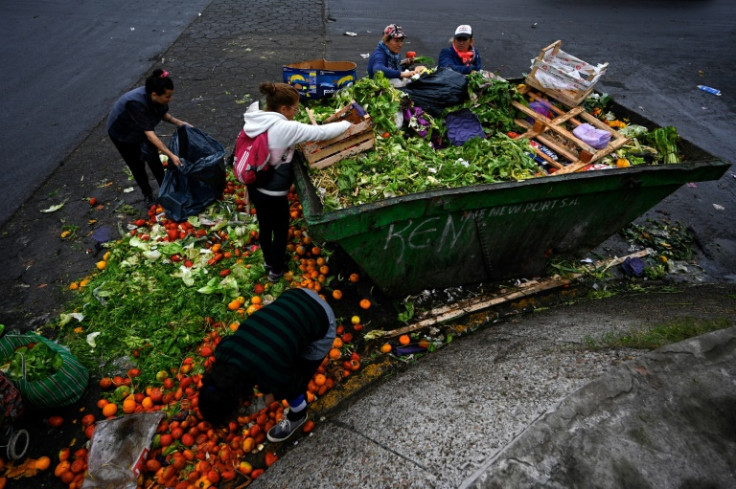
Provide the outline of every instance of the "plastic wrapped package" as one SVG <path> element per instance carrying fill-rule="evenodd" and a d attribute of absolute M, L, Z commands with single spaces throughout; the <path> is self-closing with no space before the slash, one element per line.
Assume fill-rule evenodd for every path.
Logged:
<path fill-rule="evenodd" d="M 88 462 L 88 471 L 81 489 L 137 489 L 137 481 L 147 457 L 153 437 L 164 415 L 160 412 L 131 414 L 122 417 L 97 422 L 91 441 Z"/>

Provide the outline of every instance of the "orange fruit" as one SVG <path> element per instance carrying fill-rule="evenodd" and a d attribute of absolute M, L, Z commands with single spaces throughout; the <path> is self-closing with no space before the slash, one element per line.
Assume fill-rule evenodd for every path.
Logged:
<path fill-rule="evenodd" d="M 385 343 L 385 344 L 381 346 L 380 351 L 383 353 L 389 353 L 392 349 L 391 345 L 389 343 Z"/>
<path fill-rule="evenodd" d="M 340 348 L 343 346 L 343 342 L 341 338 L 337 337 L 335 337 L 333 341 L 333 348 Z"/>
<path fill-rule="evenodd" d="M 343 295 L 341 291 L 339 289 L 335 289 L 332 293 L 332 297 L 336 300 L 340 300 L 341 299 Z"/>
<path fill-rule="evenodd" d="M 70 470 L 66 470 L 59 476 L 62 482 L 62 483 L 67 484 L 71 483 L 74 479 L 75 478 L 75 474 Z"/>
<path fill-rule="evenodd" d="M 328 356 L 329 358 L 334 360 L 335 359 L 339 359 L 342 355 L 342 354 L 339 349 L 335 348 L 333 348 L 329 351 Z"/>
<path fill-rule="evenodd" d="M 371 301 L 367 299 L 362 299 L 359 304 L 362 309 L 366 310 L 370 308 L 371 306 Z"/>
<path fill-rule="evenodd" d="M 141 404 L 144 409 L 149 410 L 153 408 L 154 403 L 151 397 L 147 396 L 142 400 Z"/>
<path fill-rule="evenodd" d="M 349 278 L 350 282 L 355 283 L 359 281 L 360 279 L 360 278 L 359 274 L 355 273 L 353 273 L 349 275 Z"/>
<path fill-rule="evenodd" d="M 34 466 L 37 470 L 45 470 L 49 468 L 51 461 L 50 463 L 50 458 L 47 456 L 42 456 L 35 461 Z"/>
<path fill-rule="evenodd" d="M 128 396 L 123 402 L 123 412 L 127 414 L 131 414 L 131 413 L 135 412 L 136 404 L 135 398 L 131 396 Z"/>
<path fill-rule="evenodd" d="M 54 473 L 55 477 L 61 477 L 61 475 L 65 472 L 70 471 L 70 463 L 67 459 L 63 461 L 59 462 L 55 468 Z"/>
<path fill-rule="evenodd" d="M 409 344 L 411 341 L 409 335 L 404 334 L 399 337 L 399 343 L 403 346 L 409 345 Z"/>
<path fill-rule="evenodd" d="M 318 373 L 314 376 L 313 382 L 318 386 L 321 386 L 325 384 L 326 380 L 326 376 L 322 374 Z"/>
<path fill-rule="evenodd" d="M 114 403 L 109 403 L 104 406 L 102 410 L 102 414 L 107 417 L 109 417 L 114 416 L 117 412 L 118 408 L 116 404 Z"/>
<path fill-rule="evenodd" d="M 112 386 L 112 379 L 109 377 L 104 377 L 100 380 L 99 384 L 102 389 L 107 389 Z"/>

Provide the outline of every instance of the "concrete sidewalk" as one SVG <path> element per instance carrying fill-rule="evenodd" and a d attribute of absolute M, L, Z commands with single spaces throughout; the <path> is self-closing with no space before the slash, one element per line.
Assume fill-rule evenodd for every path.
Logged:
<path fill-rule="evenodd" d="M 651 294 L 625 295 L 574 304 L 498 322 L 413 363 L 404 371 L 360 394 L 359 398 L 321 419 L 311 436 L 296 435 L 287 447 L 274 447 L 283 457 L 251 486 L 255 488 L 539 488 L 659 488 L 690 487 L 727 488 L 736 486 L 736 425 L 733 408 L 736 402 L 736 303 L 734 287 L 699 286 L 658 297 Z M 708 319 L 726 318 L 733 327 L 650 352 L 626 349 L 588 350 L 585 344 L 610 332 L 623 333 L 632 328 L 697 317 Z"/>
<path fill-rule="evenodd" d="M 736 431 L 733 413 L 736 333 L 733 328 L 649 355 L 630 350 L 587 351 L 585 339 L 671 318 L 736 318 L 736 289 L 732 286 L 685 289 L 670 295 L 619 296 L 602 301 L 580 303 L 494 323 L 490 312 L 487 326 L 415 362 L 407 359 L 405 367 L 323 414 L 313 434 L 279 446 L 267 446 L 282 458 L 250 487 L 328 488 L 583 487 L 733 487 L 736 483 Z M 68 298 L 65 285 L 94 269 L 95 258 L 91 238 L 74 248 L 58 239 L 61 222 L 78 226 L 80 236 L 91 235 L 91 225 L 123 226 L 130 218 L 125 206 L 142 206 L 141 194 L 124 190 L 132 184 L 101 122 L 32 198 L 10 220 L 0 241 L 0 286 L 6 292 L 0 300 L 1 320 L 31 329 L 45 322 Z M 178 84 L 171 112 L 201 128 L 226 145 L 231 146 L 246 106 L 262 81 L 281 80 L 281 65 L 326 54 L 323 13 L 316 3 L 311 10 L 282 0 L 253 0 L 246 5 L 238 0 L 214 0 L 197 21 L 187 28 L 160 60 Z M 67 205 L 55 215 L 38 212 L 67 199 Z M 93 210 L 83 198 L 95 195 L 105 208 Z"/>

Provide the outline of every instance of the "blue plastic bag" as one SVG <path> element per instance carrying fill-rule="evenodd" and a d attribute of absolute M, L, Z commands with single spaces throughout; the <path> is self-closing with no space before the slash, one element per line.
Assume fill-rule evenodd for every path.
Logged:
<path fill-rule="evenodd" d="M 181 159 L 182 163 L 180 167 L 170 164 L 167 169 L 158 197 L 160 204 L 166 212 L 167 217 L 175 221 L 181 221 L 192 215 L 197 215 L 213 202 L 222 196 L 226 182 L 225 149 L 219 142 L 199 129 L 186 125 L 178 127 L 169 144 L 169 149 Z"/>

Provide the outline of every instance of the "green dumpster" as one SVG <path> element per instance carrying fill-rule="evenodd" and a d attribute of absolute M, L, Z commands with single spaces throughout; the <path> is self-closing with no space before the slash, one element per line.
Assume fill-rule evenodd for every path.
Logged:
<path fill-rule="evenodd" d="M 681 140 L 686 163 L 599 170 L 536 178 L 520 182 L 489 184 L 419 193 L 325 213 L 304 165 L 295 165 L 296 183 L 310 235 L 315 239 L 338 244 L 362 269 L 386 296 L 395 297 L 428 289 L 541 275 L 552 257 L 580 258 L 687 182 L 717 180 L 730 166 L 687 141 Z M 657 128 L 654 123 L 618 105 L 614 111 L 637 123 Z"/>

